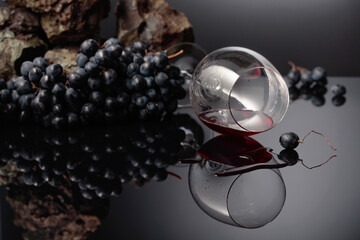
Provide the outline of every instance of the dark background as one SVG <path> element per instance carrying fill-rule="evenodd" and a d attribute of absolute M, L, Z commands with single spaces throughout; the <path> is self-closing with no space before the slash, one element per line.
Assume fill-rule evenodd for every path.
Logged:
<path fill-rule="evenodd" d="M 194 27 L 196 42 L 209 51 L 232 45 L 250 48 L 260 53 L 270 60 L 279 70 L 282 74 L 286 74 L 289 68 L 286 61 L 291 60 L 301 66 L 312 68 L 318 65 L 325 67 L 331 76 L 360 76 L 360 16 L 359 12 L 360 6 L 360 0 L 304 0 L 300 1 L 296 0 L 220 0 L 168 0 L 171 6 L 185 13 Z M 116 19 L 111 11 L 108 18 L 101 23 L 101 36 L 108 37 L 115 34 Z M 0 2 L 0 6 L 6 6 L 4 2 Z M 112 8 L 116 1 L 112 0 Z"/>

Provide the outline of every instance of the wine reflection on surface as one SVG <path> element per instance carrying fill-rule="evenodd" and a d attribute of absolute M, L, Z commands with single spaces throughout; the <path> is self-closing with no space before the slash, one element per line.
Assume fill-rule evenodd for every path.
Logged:
<path fill-rule="evenodd" d="M 252 139 L 248 137 L 227 136 L 223 135 L 215 138 L 204 144 L 199 153 L 202 157 L 202 161 L 191 165 L 189 171 L 189 186 L 192 196 L 199 207 L 206 213 L 213 218 L 224 223 L 245 228 L 259 228 L 274 220 L 280 212 L 285 202 L 286 194 L 286 188 L 280 172 L 278 168 L 287 166 L 287 164 L 279 164 L 268 150 Z M 217 145 L 216 149 L 213 147 Z"/>

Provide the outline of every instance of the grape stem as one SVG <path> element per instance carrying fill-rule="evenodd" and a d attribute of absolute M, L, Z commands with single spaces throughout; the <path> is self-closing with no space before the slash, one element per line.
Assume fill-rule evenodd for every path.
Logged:
<path fill-rule="evenodd" d="M 149 52 L 148 49 L 145 49 L 145 53 L 146 55 L 150 55 L 154 56 L 156 54 L 153 52 Z"/>
<path fill-rule="evenodd" d="M 168 59 L 171 59 L 176 57 L 180 55 L 185 51 L 182 50 L 178 51 L 179 52 L 173 54 L 169 56 L 168 55 Z"/>
<path fill-rule="evenodd" d="M 288 64 L 291 65 L 291 66 L 293 70 L 297 70 L 301 73 L 304 73 L 307 69 L 303 67 L 299 66 L 297 66 L 294 62 L 290 61 L 288 61 Z"/>
<path fill-rule="evenodd" d="M 168 175 L 174 177 L 179 180 L 181 181 L 182 179 L 180 176 L 172 172 L 167 172 Z"/>
<path fill-rule="evenodd" d="M 327 138 L 326 136 L 321 133 L 317 132 L 313 130 L 310 131 L 305 135 L 303 139 L 297 141 L 300 143 L 303 143 L 306 137 L 307 137 L 312 133 L 318 134 L 319 135 L 323 137 L 331 148 L 335 151 L 338 150 L 332 146 L 330 142 Z"/>
<path fill-rule="evenodd" d="M 296 66 L 294 62 L 290 61 L 288 61 L 288 64 L 293 68 L 291 69 L 296 70 Z"/>
<path fill-rule="evenodd" d="M 303 160 L 302 159 L 298 159 L 298 161 L 302 163 L 302 165 L 308 169 L 312 169 L 323 166 L 324 165 L 329 162 L 332 158 L 337 157 L 337 155 L 332 155 L 331 157 L 324 162 L 318 165 L 310 167 L 304 164 Z"/>

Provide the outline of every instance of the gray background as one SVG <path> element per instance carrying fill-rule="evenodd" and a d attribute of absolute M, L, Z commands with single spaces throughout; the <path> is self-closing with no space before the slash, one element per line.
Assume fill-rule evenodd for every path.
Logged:
<path fill-rule="evenodd" d="M 209 51 L 226 46 L 235 45 L 250 48 L 260 53 L 270 60 L 279 70 L 282 74 L 286 74 L 289 68 L 287 61 L 292 60 L 299 65 L 310 68 L 320 65 L 326 68 L 331 76 L 360 76 L 360 16 L 359 12 L 360 6 L 360 1 L 356 0 L 273 0 L 269 1 L 264 0 L 169 0 L 170 5 L 185 13 L 194 27 L 196 42 Z M 108 18 L 101 23 L 101 34 L 105 37 L 109 37 L 115 34 L 116 19 L 111 11 Z M 0 6 L 7 5 L 0 1 Z M 112 8 L 116 1 L 112 0 Z"/>

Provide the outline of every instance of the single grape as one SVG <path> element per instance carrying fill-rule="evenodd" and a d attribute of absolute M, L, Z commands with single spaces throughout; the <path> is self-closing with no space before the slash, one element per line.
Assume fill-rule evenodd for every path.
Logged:
<path fill-rule="evenodd" d="M 22 63 L 20 70 L 22 76 L 26 76 L 27 77 L 31 69 L 34 68 L 34 64 L 30 61 L 26 61 Z"/>
<path fill-rule="evenodd" d="M 312 79 L 315 81 L 317 81 L 321 79 L 326 78 L 326 76 L 327 74 L 325 69 L 321 67 L 315 67 L 312 72 Z"/>
<path fill-rule="evenodd" d="M 163 87 L 167 86 L 169 82 L 168 83 L 168 78 L 167 74 L 163 72 L 159 72 L 155 77 L 155 82 L 158 86 Z"/>
<path fill-rule="evenodd" d="M 160 68 L 164 68 L 165 66 L 169 64 L 168 57 L 165 52 L 157 52 L 153 58 L 153 62 L 155 63 L 156 67 Z"/>
<path fill-rule="evenodd" d="M 109 53 L 106 49 L 101 49 L 97 51 L 95 55 L 95 59 L 96 63 L 102 66 L 106 66 L 110 65 L 111 59 L 111 57 Z"/>
<path fill-rule="evenodd" d="M 346 98 L 342 95 L 335 95 L 332 99 L 332 103 L 333 105 L 339 107 L 337 106 L 341 106 L 346 102 Z"/>
<path fill-rule="evenodd" d="M 80 46 L 80 52 L 84 54 L 89 57 L 93 56 L 99 48 L 97 42 L 93 39 L 86 39 Z"/>
<path fill-rule="evenodd" d="M 298 135 L 292 132 L 288 132 L 281 135 L 279 140 L 282 147 L 286 148 L 287 149 L 293 149 L 297 147 L 299 143 L 299 139 Z"/>
<path fill-rule="evenodd" d="M 279 154 L 279 159 L 286 161 L 289 165 L 290 166 L 294 165 L 298 162 L 299 158 L 299 156 L 297 152 L 293 149 L 283 149 Z"/>
<path fill-rule="evenodd" d="M 315 106 L 319 107 L 324 105 L 325 103 L 325 99 L 323 95 L 313 95 L 311 99 L 311 103 Z"/>
<path fill-rule="evenodd" d="M 76 62 L 78 66 L 78 67 L 83 68 L 88 61 L 88 59 L 89 61 L 88 56 L 84 55 L 86 54 L 80 53 L 78 54 L 77 54 L 76 58 Z"/>
<path fill-rule="evenodd" d="M 35 84 L 38 84 L 43 75 L 43 73 L 41 69 L 37 67 L 33 67 L 35 68 L 32 68 L 29 72 L 28 76 L 30 81 Z"/>
<path fill-rule="evenodd" d="M 53 75 L 50 75 L 46 74 L 41 78 L 40 83 L 41 88 L 49 90 L 53 90 L 51 89 L 53 88 L 55 84 L 55 80 Z"/>
<path fill-rule="evenodd" d="M 48 64 L 45 58 L 41 57 L 36 57 L 33 61 L 33 65 L 36 67 L 40 68 L 42 72 L 45 72 L 46 71 L 46 67 L 48 67 Z"/>
<path fill-rule="evenodd" d="M 53 79 L 58 79 L 62 76 L 63 70 L 62 66 L 59 64 L 53 64 L 49 65 L 46 69 L 46 74 L 49 75 L 53 76 L 55 78 Z"/>
<path fill-rule="evenodd" d="M 288 87 L 294 86 L 300 81 L 301 75 L 300 71 L 299 71 L 296 69 L 291 69 L 287 75 L 286 81 L 288 86 L 290 86 Z"/>
<path fill-rule="evenodd" d="M 343 95 L 346 93 L 346 88 L 342 85 L 340 84 L 336 84 L 332 86 L 331 89 L 332 93 L 336 95 L 336 96 Z"/>

